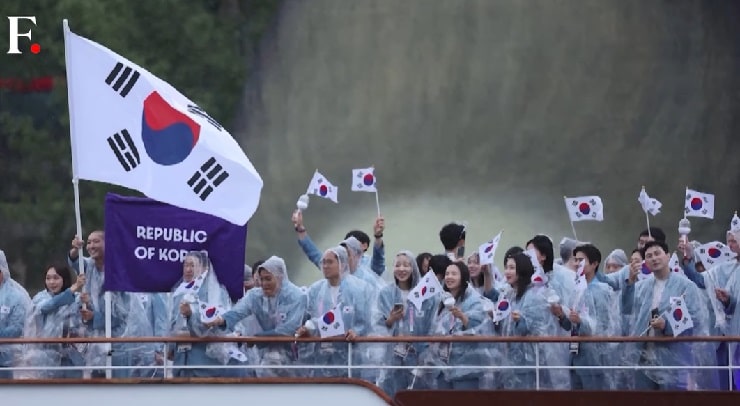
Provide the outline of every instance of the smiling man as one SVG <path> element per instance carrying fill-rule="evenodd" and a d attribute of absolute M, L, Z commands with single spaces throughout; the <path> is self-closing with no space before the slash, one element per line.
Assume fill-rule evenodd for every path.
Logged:
<path fill-rule="evenodd" d="M 627 283 L 622 292 L 622 313 L 633 315 L 634 321 L 630 335 L 636 336 L 645 335 L 658 337 L 665 336 L 695 336 L 707 334 L 707 312 L 703 301 L 695 284 L 682 276 L 671 272 L 669 265 L 669 250 L 665 242 L 652 241 L 645 244 L 645 260 L 655 277 L 637 281 L 639 270 L 631 269 Z M 652 343 L 637 343 L 628 353 L 631 363 L 641 366 L 683 366 L 687 368 L 662 370 L 657 369 L 639 370 L 635 372 L 635 390 L 687 390 L 692 372 L 687 369 L 690 365 L 705 365 L 708 355 L 699 350 L 703 345 L 686 342 L 654 342 Z M 674 312 L 671 306 L 671 298 L 680 299 L 688 313 L 687 317 L 676 319 L 677 315 L 682 317 L 682 312 Z M 684 322 L 688 317 L 692 320 L 694 326 L 676 334 L 673 329 L 678 326 L 675 322 Z"/>

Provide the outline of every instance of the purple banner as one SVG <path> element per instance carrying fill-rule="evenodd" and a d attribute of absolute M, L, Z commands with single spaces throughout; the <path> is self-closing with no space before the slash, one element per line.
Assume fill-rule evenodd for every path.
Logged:
<path fill-rule="evenodd" d="M 243 277 L 247 226 L 238 226 L 214 216 L 180 208 L 147 198 L 127 197 L 108 193 L 105 202 L 105 289 L 113 291 L 146 292 L 169 292 L 182 276 L 184 256 L 191 250 L 207 251 L 219 282 L 225 286 L 233 301 L 243 296 Z"/>

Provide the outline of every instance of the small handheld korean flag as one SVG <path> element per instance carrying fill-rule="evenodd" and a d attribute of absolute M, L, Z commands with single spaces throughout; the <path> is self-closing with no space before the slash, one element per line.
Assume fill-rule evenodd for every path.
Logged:
<path fill-rule="evenodd" d="M 376 182 L 377 180 L 374 174 L 374 167 L 369 168 L 355 169 L 352 170 L 352 191 L 365 192 L 376 192 Z"/>
<path fill-rule="evenodd" d="M 422 309 L 422 305 L 424 301 L 433 297 L 443 291 L 442 287 L 434 272 L 431 270 L 425 274 L 417 285 L 409 292 L 408 299 L 417 309 Z"/>
<path fill-rule="evenodd" d="M 671 272 L 678 274 L 685 275 L 685 274 L 682 267 L 681 266 L 680 261 L 677 254 L 673 253 L 669 261 L 669 265 L 668 265 Z"/>
<path fill-rule="evenodd" d="M 227 130 L 195 103 L 172 86 L 131 61 L 96 43 L 70 31 L 64 20 L 64 32 L 73 176 L 73 181 L 80 179 L 109 183 L 137 190 L 150 198 L 179 207 L 217 216 L 238 225 L 244 225 L 258 208 L 263 181 L 240 146 Z"/>
<path fill-rule="evenodd" d="M 686 306 L 685 305 L 683 297 L 669 297 L 670 305 L 670 314 L 668 318 L 671 326 L 674 337 L 679 335 L 689 329 L 693 328 L 693 321 Z"/>
<path fill-rule="evenodd" d="M 352 183 L 351 190 L 361 192 L 371 192 L 375 193 L 376 206 L 378 215 L 379 218 L 381 214 L 379 203 L 378 191 L 376 185 L 377 179 L 374 173 L 374 167 L 354 169 L 352 171 Z"/>
<path fill-rule="evenodd" d="M 574 299 L 573 308 L 577 308 L 581 299 L 585 293 L 588 286 L 588 282 L 585 275 L 585 269 L 584 271 L 586 261 L 582 260 L 579 264 L 574 276 L 575 280 L 575 291 Z"/>
<path fill-rule="evenodd" d="M 582 196 L 580 197 L 565 197 L 565 202 L 571 222 L 584 221 L 603 221 L 603 206 L 602 199 L 598 196 Z"/>
<path fill-rule="evenodd" d="M 200 314 L 201 322 L 204 323 L 209 323 L 215 321 L 217 318 L 225 313 L 225 307 L 218 305 L 212 305 L 201 301 L 198 305 Z"/>
<path fill-rule="evenodd" d="M 493 322 L 495 323 L 503 320 L 511 314 L 511 305 L 509 301 L 503 296 L 505 295 L 500 295 L 499 301 L 495 304 L 493 318 Z"/>
<path fill-rule="evenodd" d="M 740 232 L 740 217 L 738 217 L 737 210 L 734 214 L 730 224 L 730 228 L 729 230 L 734 233 L 736 233 Z"/>
<path fill-rule="evenodd" d="M 735 253 L 731 251 L 729 247 L 718 241 L 713 241 L 699 246 L 696 251 L 706 269 L 710 269 L 709 268 L 733 259 L 737 256 Z"/>
<path fill-rule="evenodd" d="M 641 266 L 640 271 L 637 275 L 638 282 L 640 280 L 648 279 L 654 277 L 653 273 L 644 260 L 641 262 Z"/>
<path fill-rule="evenodd" d="M 311 194 L 328 199 L 334 202 L 334 203 L 338 203 L 338 188 L 331 183 L 320 173 L 316 170 L 311 180 L 307 190 L 307 194 Z"/>
<path fill-rule="evenodd" d="M 700 217 L 712 219 L 714 218 L 714 195 L 695 191 L 687 188 L 686 191 L 684 212 L 686 217 Z"/>
<path fill-rule="evenodd" d="M 638 197 L 638 201 L 641 205 L 642 209 L 647 213 L 651 214 L 654 216 L 659 213 L 662 206 L 662 203 L 656 199 L 649 196 L 646 192 L 644 187 L 643 187 Z"/>
<path fill-rule="evenodd" d="M 536 251 L 534 249 L 530 249 L 524 252 L 529 258 L 535 270 L 534 274 L 531 277 L 531 283 L 537 286 L 542 286 L 548 283 L 549 279 L 545 273 L 543 268 L 540 264 L 538 259 Z"/>
<path fill-rule="evenodd" d="M 501 231 L 492 239 L 481 245 L 478 250 L 479 254 L 480 265 L 491 265 L 494 263 L 494 259 L 495 253 L 500 241 L 503 231 Z"/>
<path fill-rule="evenodd" d="M 333 337 L 343 335 L 345 334 L 345 328 L 342 316 L 341 303 L 338 303 L 336 306 L 324 314 L 319 320 L 319 333 L 321 338 Z"/>

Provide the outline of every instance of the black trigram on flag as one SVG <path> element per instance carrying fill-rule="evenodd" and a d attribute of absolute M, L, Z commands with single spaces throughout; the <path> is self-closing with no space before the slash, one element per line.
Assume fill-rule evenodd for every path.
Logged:
<path fill-rule="evenodd" d="M 137 167 L 141 162 L 139 153 L 129 133 L 126 129 L 124 129 L 110 137 L 107 138 L 107 142 L 124 170 L 128 172 Z"/>
<path fill-rule="evenodd" d="M 216 120 L 211 117 L 202 109 L 196 105 L 188 104 L 187 108 L 190 113 L 200 116 L 206 120 L 218 130 L 222 132 L 223 128 Z"/>
<path fill-rule="evenodd" d="M 215 158 L 211 157 L 190 178 L 187 183 L 200 198 L 204 202 L 212 192 L 225 180 L 229 177 L 229 173 L 225 171 L 221 165 L 217 162 Z"/>
<path fill-rule="evenodd" d="M 118 92 L 121 96 L 125 98 L 137 81 L 140 76 L 139 72 L 135 71 L 130 67 L 124 67 L 123 63 L 118 62 L 105 80 L 105 83 L 111 86 L 114 91 Z"/>

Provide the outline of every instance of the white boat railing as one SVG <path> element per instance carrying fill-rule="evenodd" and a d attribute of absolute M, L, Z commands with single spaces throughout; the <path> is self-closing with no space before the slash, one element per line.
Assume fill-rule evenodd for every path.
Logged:
<path fill-rule="evenodd" d="M 294 370 L 311 370 L 319 368 L 326 370 L 346 370 L 347 377 L 357 377 L 360 370 L 382 370 L 386 369 L 419 371 L 430 370 L 469 369 L 488 371 L 521 370 L 535 370 L 535 390 L 541 390 L 541 371 L 554 370 L 614 370 L 627 371 L 650 370 L 680 370 L 699 371 L 703 370 L 726 371 L 730 383 L 734 372 L 740 370 L 740 365 L 732 365 L 732 351 L 728 351 L 727 365 L 665 365 L 655 366 L 633 365 L 592 365 L 584 366 L 562 365 L 543 365 L 540 359 L 539 345 L 557 343 L 588 343 L 689 342 L 740 343 L 740 336 L 698 337 L 685 336 L 675 337 L 607 337 L 603 336 L 577 337 L 503 337 L 476 335 L 478 336 L 434 336 L 358 337 L 350 341 L 340 338 L 321 339 L 316 337 L 305 338 L 283 337 L 245 337 L 223 336 L 201 337 L 138 337 L 116 338 L 92 337 L 58 338 L 0 338 L 0 346 L 8 344 L 28 346 L 29 349 L 37 345 L 55 344 L 106 343 L 135 343 L 162 344 L 162 350 L 166 349 L 168 344 L 217 343 L 231 342 L 253 344 L 298 344 L 303 343 L 346 342 L 348 348 L 347 365 L 307 365 L 296 363 L 281 365 L 254 365 L 250 364 L 230 365 L 173 365 L 166 361 L 161 365 L 84 365 L 80 366 L 20 365 L 1 368 L 5 371 L 23 372 L 44 371 L 85 371 L 85 377 L 89 377 L 91 371 L 118 370 L 142 370 L 162 372 L 161 376 L 150 378 L 165 382 L 173 369 L 217 369 L 221 370 L 240 369 L 262 370 L 267 369 Z M 494 344 L 531 342 L 534 346 L 534 365 L 426 365 L 404 366 L 381 364 L 357 364 L 353 362 L 353 345 L 365 343 L 387 344 L 394 343 L 487 343 Z M 7 379 L 0 382 L 5 383 L 16 381 Z M 143 376 L 134 379 L 149 379 Z"/>

